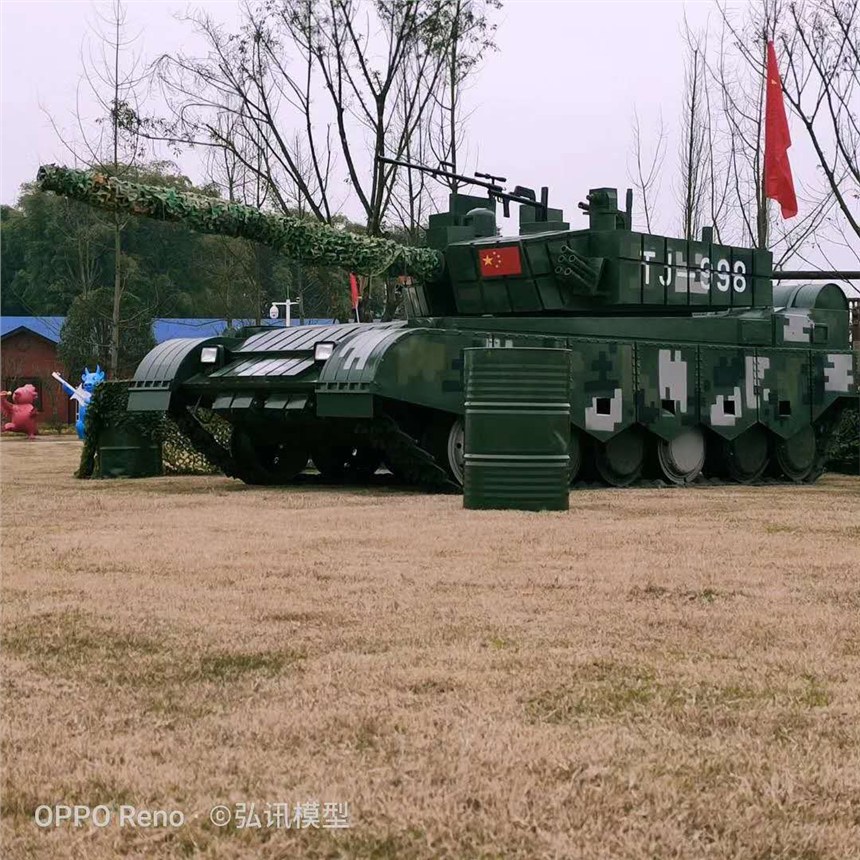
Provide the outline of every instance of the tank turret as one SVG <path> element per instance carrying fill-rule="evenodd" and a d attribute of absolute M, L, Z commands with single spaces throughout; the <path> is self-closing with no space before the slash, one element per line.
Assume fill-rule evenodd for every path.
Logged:
<path fill-rule="evenodd" d="M 338 266 L 364 274 L 414 275 L 406 291 L 406 309 L 414 315 L 513 315 L 640 312 L 682 315 L 712 309 L 766 307 L 772 304 L 772 260 L 770 252 L 715 244 L 707 228 L 698 242 L 638 233 L 630 229 L 630 213 L 618 210 L 616 188 L 592 189 L 583 207 L 590 221 L 587 229 L 571 230 L 561 210 L 548 207 L 545 192 L 540 203 L 531 189 L 519 187 L 509 195 L 496 183 L 484 183 L 488 197 L 451 193 L 448 211 L 430 216 L 426 249 L 404 246 L 385 238 L 364 236 L 297 217 L 272 214 L 216 198 L 129 182 L 100 173 L 71 170 L 51 165 L 39 169 L 39 187 L 103 208 L 169 221 L 184 221 L 200 231 L 255 240 L 311 264 Z M 519 236 L 499 237 L 496 226 L 496 201 L 520 203 Z"/>

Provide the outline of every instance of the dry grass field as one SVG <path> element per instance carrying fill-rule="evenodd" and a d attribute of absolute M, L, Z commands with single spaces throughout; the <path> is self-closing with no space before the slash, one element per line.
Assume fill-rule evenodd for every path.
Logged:
<path fill-rule="evenodd" d="M 388 487 L 259 489 L 218 477 L 82 482 L 72 477 L 80 447 L 75 440 L 2 441 L 3 857 L 12 858 L 214 857 L 218 858 L 840 858 L 860 857 L 860 478 L 827 476 L 815 486 L 577 492 L 567 514 L 464 512 L 459 496 L 429 496 Z M 212 805 L 301 803 L 348 802 L 349 829 L 215 826 L 208 819 Z M 182 810 L 187 822 L 179 828 L 37 828 L 33 811 L 57 803 Z"/>

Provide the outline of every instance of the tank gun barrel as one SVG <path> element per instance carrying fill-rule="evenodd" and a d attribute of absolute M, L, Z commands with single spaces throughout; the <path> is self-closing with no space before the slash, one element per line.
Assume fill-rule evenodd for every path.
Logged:
<path fill-rule="evenodd" d="M 285 255 L 311 265 L 336 266 L 362 274 L 372 275 L 384 273 L 409 274 L 429 280 L 441 273 L 443 263 L 441 255 L 433 249 L 404 246 L 388 239 L 357 234 L 322 223 L 287 215 L 270 214 L 247 206 L 165 187 L 149 186 L 112 177 L 98 171 L 81 171 L 53 165 L 40 167 L 37 178 L 39 187 L 102 209 L 132 214 L 165 221 L 184 222 L 199 232 L 249 239 L 271 247 Z"/>
<path fill-rule="evenodd" d="M 775 270 L 772 276 L 774 280 L 860 280 L 860 271 L 830 270 L 813 271 L 791 270 Z"/>

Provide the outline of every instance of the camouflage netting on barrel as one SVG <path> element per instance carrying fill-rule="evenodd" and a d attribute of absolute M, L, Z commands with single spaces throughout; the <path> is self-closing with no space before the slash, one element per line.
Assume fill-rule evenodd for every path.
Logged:
<path fill-rule="evenodd" d="M 267 245 L 286 255 L 312 265 L 337 266 L 366 275 L 380 274 L 390 269 L 428 279 L 439 273 L 442 263 L 439 253 L 431 249 L 404 246 L 385 238 L 357 234 L 316 221 L 287 215 L 272 214 L 212 197 L 126 181 L 95 171 L 89 172 L 48 165 L 40 168 L 37 180 L 42 190 L 52 191 L 99 208 L 183 223 L 200 232 L 245 238 Z"/>
<path fill-rule="evenodd" d="M 132 412 L 127 411 L 129 381 L 105 381 L 97 387 L 88 407 L 85 419 L 85 438 L 77 478 L 99 477 L 97 453 L 100 435 L 105 428 L 126 428 L 143 438 L 162 445 L 162 459 L 164 474 L 211 475 L 219 471 L 191 443 L 166 413 Z M 229 444 L 230 427 L 224 420 L 213 414 L 198 416 L 204 425 L 225 445 Z"/>

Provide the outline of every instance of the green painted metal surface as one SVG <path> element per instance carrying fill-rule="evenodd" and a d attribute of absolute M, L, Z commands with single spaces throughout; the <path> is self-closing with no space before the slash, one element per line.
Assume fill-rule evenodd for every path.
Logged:
<path fill-rule="evenodd" d="M 163 472 L 161 444 L 143 436 L 127 425 L 104 428 L 99 436 L 97 447 L 97 459 L 96 474 L 102 478 L 138 478 L 160 476 Z"/>
<path fill-rule="evenodd" d="M 209 338 L 185 338 L 168 340 L 156 346 L 146 355 L 137 369 L 129 387 L 128 411 L 165 411 L 170 403 L 170 395 L 188 377 L 203 370 L 216 370 L 218 365 L 204 366 L 201 361 L 203 347 L 223 347 L 226 342 L 222 337 Z"/>
<path fill-rule="evenodd" d="M 464 507 L 473 509 L 567 510 L 569 490 L 571 352 L 564 349 L 484 348 L 464 350 L 465 389 L 465 454 Z"/>

